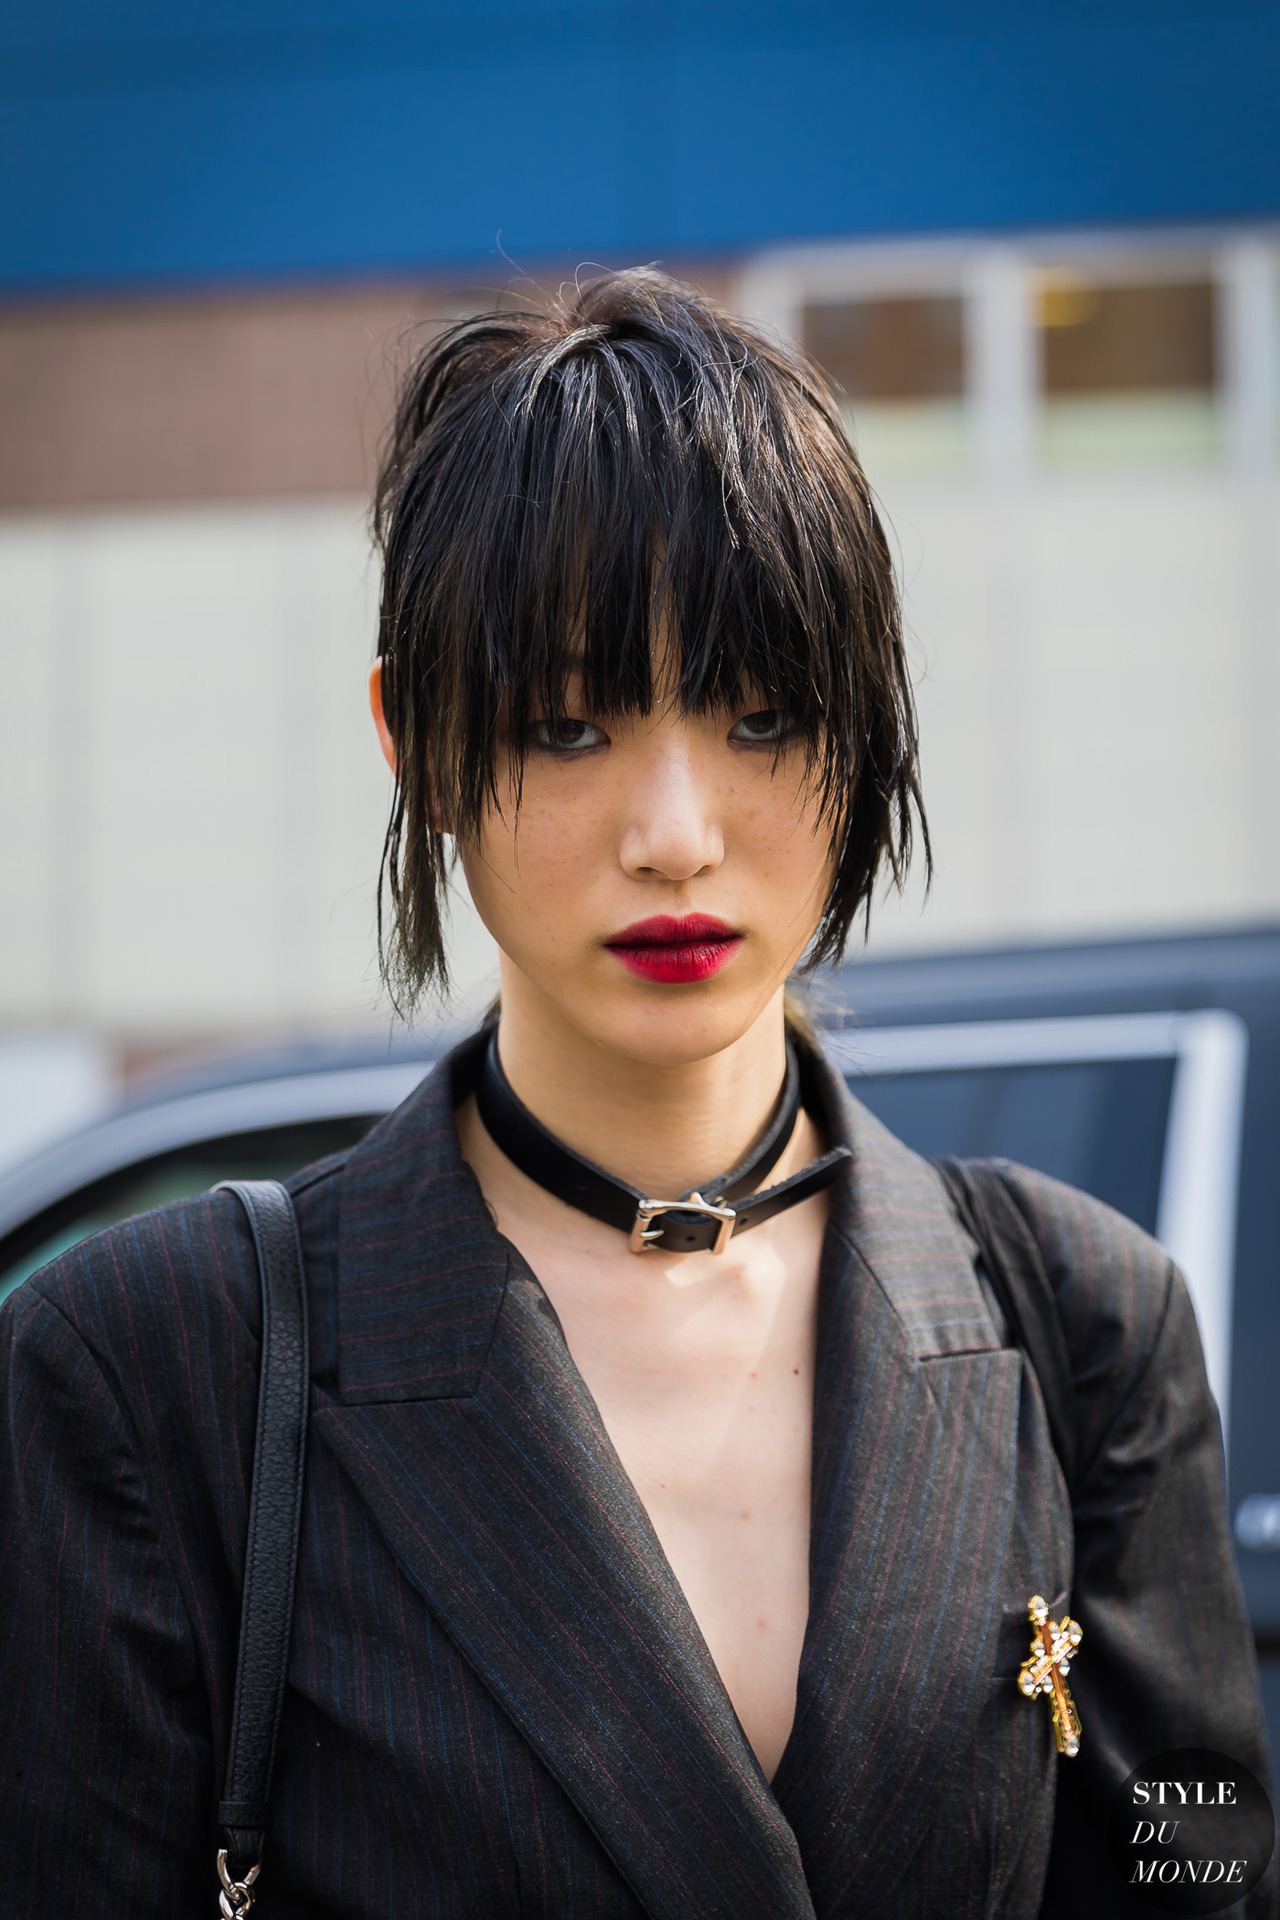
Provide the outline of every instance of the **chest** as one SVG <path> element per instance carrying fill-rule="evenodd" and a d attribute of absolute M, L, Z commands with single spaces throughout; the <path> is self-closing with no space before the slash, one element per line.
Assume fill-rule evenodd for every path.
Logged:
<path fill-rule="evenodd" d="M 771 1232 L 762 1230 L 726 1256 L 656 1258 L 625 1255 L 608 1274 L 540 1248 L 542 1282 L 564 1326 L 566 1342 L 767 1776 L 778 1765 L 794 1718 L 796 1677 L 808 1614 L 815 1323 L 823 1224 L 820 1198 Z"/>

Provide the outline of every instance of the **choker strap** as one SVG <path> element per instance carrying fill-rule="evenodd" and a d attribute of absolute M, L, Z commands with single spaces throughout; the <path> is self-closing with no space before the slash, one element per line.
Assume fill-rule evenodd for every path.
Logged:
<path fill-rule="evenodd" d="M 651 1198 L 574 1151 L 542 1125 L 512 1090 L 499 1060 L 496 1030 L 486 1047 L 476 1093 L 479 1114 L 487 1132 L 506 1157 L 528 1177 L 567 1204 L 627 1234 L 633 1253 L 652 1248 L 672 1252 L 706 1250 L 722 1254 L 730 1239 L 830 1185 L 852 1153 L 842 1145 L 784 1181 L 759 1193 L 752 1191 L 777 1162 L 792 1136 L 801 1103 L 800 1069 L 791 1042 L 786 1042 L 787 1075 L 765 1132 L 747 1159 L 726 1174 L 718 1175 L 673 1200 Z"/>

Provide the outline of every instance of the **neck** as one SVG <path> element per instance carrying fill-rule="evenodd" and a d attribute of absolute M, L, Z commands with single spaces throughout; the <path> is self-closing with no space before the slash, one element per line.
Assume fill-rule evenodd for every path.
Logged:
<path fill-rule="evenodd" d="M 592 1041 L 562 1017 L 516 970 L 504 970 L 498 1051 L 512 1088 L 538 1120 L 567 1144 L 611 1173 L 648 1192 L 676 1195 L 737 1164 L 769 1119 L 785 1075 L 785 1031 L 781 990 L 741 1038 L 709 1057 L 672 1064 L 640 1060 Z"/>

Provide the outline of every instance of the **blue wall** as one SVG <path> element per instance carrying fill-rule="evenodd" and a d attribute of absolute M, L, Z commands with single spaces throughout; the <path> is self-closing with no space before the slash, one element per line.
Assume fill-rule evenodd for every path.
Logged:
<path fill-rule="evenodd" d="M 1280 5 L 1224 0 L 876 0 L 673 0 L 672 5 L 612 0 L 309 0 L 47 0 L 19 11 L 10 1 L 0 21 L 0 286 L 12 291 L 445 268 L 494 260 L 498 244 L 519 263 L 610 261 L 734 250 L 772 239 L 1082 223 L 1213 219 L 1280 212 Z"/>

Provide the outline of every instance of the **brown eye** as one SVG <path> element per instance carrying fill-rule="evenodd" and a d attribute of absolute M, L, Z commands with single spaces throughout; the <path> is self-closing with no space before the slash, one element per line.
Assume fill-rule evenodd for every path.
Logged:
<path fill-rule="evenodd" d="M 605 742 L 606 737 L 602 730 L 582 720 L 560 716 L 552 718 L 545 718 L 531 723 L 529 730 L 530 741 L 537 748 L 550 753 L 569 755 L 586 751 Z"/>
<path fill-rule="evenodd" d="M 739 743 L 777 745 L 791 737 L 797 729 L 794 716 L 784 709 L 765 709 L 742 716 L 730 730 L 729 738 Z"/>

